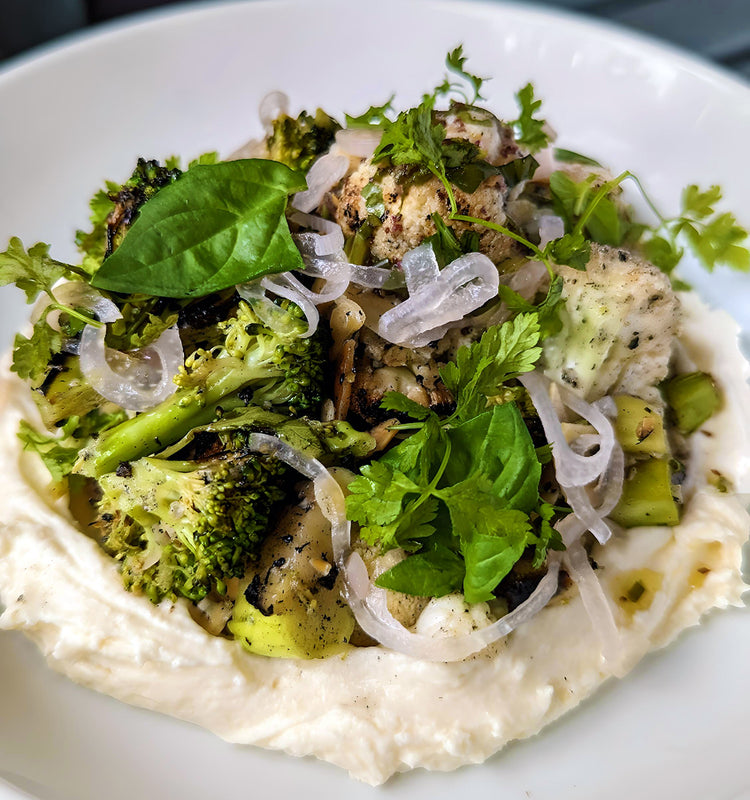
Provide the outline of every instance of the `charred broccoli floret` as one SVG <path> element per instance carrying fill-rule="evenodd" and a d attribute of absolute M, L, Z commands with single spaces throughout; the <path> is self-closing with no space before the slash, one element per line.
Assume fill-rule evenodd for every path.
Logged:
<path fill-rule="evenodd" d="M 148 531 L 132 518 L 121 513 L 104 512 L 97 525 L 103 531 L 102 548 L 121 563 L 121 574 L 124 586 L 130 591 L 147 596 L 153 603 L 158 603 L 166 597 L 172 598 L 181 597 L 197 602 L 204 598 L 211 589 L 211 580 L 203 564 L 196 559 L 195 554 L 183 546 L 176 545 L 163 538 L 160 543 L 152 531 Z"/>
<path fill-rule="evenodd" d="M 132 174 L 122 185 L 108 180 L 106 188 L 96 193 L 90 202 L 92 230 L 88 232 L 77 231 L 76 243 L 85 256 L 84 267 L 91 271 L 100 265 L 102 260 L 116 249 L 125 234 L 136 218 L 141 207 L 162 188 L 178 179 L 183 172 L 178 168 L 161 165 L 158 161 L 139 158 Z"/>
<path fill-rule="evenodd" d="M 106 244 L 105 256 L 111 254 L 121 241 L 123 237 L 136 218 L 141 207 L 163 187 L 175 181 L 183 172 L 177 168 L 168 168 L 156 161 L 139 158 L 133 174 L 122 186 L 119 191 L 110 193 L 109 198 L 114 202 L 114 207 L 107 217 Z"/>
<path fill-rule="evenodd" d="M 199 601 L 213 588 L 222 591 L 227 578 L 243 576 L 248 560 L 255 555 L 268 526 L 271 511 L 287 495 L 283 480 L 288 468 L 279 461 L 250 452 L 232 451 L 198 462 L 143 458 L 123 469 L 100 478 L 102 518 L 109 514 L 116 523 L 106 534 L 103 544 L 105 550 L 118 558 L 123 551 L 123 577 L 127 588 L 142 591 L 157 602 L 166 596 L 183 596 Z M 136 541 L 123 539 L 123 528 L 134 523 L 140 531 Z"/>
<path fill-rule="evenodd" d="M 156 453 L 185 436 L 193 427 L 207 424 L 231 409 L 252 403 L 294 414 L 315 413 L 321 403 L 327 357 L 324 331 L 303 339 L 307 324 L 297 306 L 286 301 L 271 310 L 273 327 L 262 321 L 251 305 L 242 301 L 235 315 L 219 325 L 224 337 L 223 343 L 210 351 L 198 350 L 187 357 L 183 371 L 176 379 L 179 388 L 172 396 L 154 408 L 138 415 L 107 432 L 82 453 L 77 471 L 96 478 L 115 469 L 118 464 Z"/>
<path fill-rule="evenodd" d="M 182 596 L 197 602 L 211 591 L 223 594 L 228 578 L 243 576 L 250 561 L 256 556 L 276 511 L 289 494 L 289 467 L 272 456 L 259 454 L 251 447 L 250 436 L 258 432 L 274 434 L 311 456 L 327 459 L 332 453 L 365 457 L 375 446 L 369 434 L 356 432 L 345 422 L 324 423 L 284 417 L 255 407 L 237 411 L 218 422 L 190 432 L 186 439 L 158 456 L 120 464 L 116 471 L 99 477 L 98 523 L 104 550 L 121 562 L 125 587 L 146 595 L 153 601 Z"/>
<path fill-rule="evenodd" d="M 306 172 L 316 157 L 327 150 L 332 143 L 336 132 L 341 126 L 331 117 L 319 108 L 313 116 L 303 110 L 296 119 L 286 114 L 281 115 L 273 121 L 273 131 L 267 143 L 270 158 L 283 163 L 291 168 Z"/>

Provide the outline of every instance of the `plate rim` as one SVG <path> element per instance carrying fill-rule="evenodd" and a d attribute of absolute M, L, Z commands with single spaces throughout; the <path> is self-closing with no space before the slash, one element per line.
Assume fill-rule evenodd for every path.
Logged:
<path fill-rule="evenodd" d="M 144 11 L 104 23 L 95 29 L 84 29 L 10 59 L 0 71 L 0 92 L 5 88 L 6 81 L 21 78 L 36 69 L 47 69 L 55 64 L 56 59 L 64 59 L 87 47 L 97 47 L 111 39 L 127 35 L 142 26 L 160 25 L 179 17 L 222 14 L 235 8 L 265 6 L 294 6 L 303 5 L 311 0 L 225 0 L 211 4 L 192 2 Z M 573 9 L 559 9 L 514 2 L 493 2 L 489 0 L 412 0 L 426 6 L 437 6 L 459 9 L 470 7 L 476 12 L 499 13 L 507 9 L 522 18 L 530 19 L 539 18 L 564 21 L 580 31 L 601 31 L 620 40 L 620 44 L 641 52 L 646 47 L 679 68 L 683 68 L 700 79 L 727 85 L 734 91 L 748 92 L 750 85 L 728 70 L 682 48 L 651 36 L 627 29 L 609 21 L 589 17 Z M 346 5 L 346 0 L 321 0 L 320 5 L 329 8 Z M 32 797 L 18 787 L 7 784 L 18 792 L 18 799 Z M 385 0 L 395 6 L 395 0 Z M 0 778 L 0 791 L 4 784 Z"/>

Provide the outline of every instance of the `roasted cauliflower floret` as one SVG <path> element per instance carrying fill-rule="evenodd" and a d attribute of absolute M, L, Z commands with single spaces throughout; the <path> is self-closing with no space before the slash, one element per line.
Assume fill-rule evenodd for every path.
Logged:
<path fill-rule="evenodd" d="M 392 416 L 392 412 L 381 408 L 381 403 L 387 392 L 396 391 L 404 394 L 413 401 L 440 413 L 447 413 L 455 407 L 453 397 L 439 378 L 439 362 L 435 360 L 435 350 L 429 346 L 412 350 L 388 343 L 369 330 L 365 330 L 361 333 L 351 392 L 350 411 L 369 425 L 376 424 Z"/>
<path fill-rule="evenodd" d="M 448 196 L 442 183 L 436 178 L 412 181 L 413 175 L 402 167 L 383 167 L 366 160 L 345 180 L 338 197 L 334 198 L 336 219 L 348 237 L 357 232 L 370 215 L 363 192 L 370 184 L 376 184 L 382 192 L 385 213 L 380 216 L 381 223 L 375 227 L 371 243 L 371 254 L 375 260 L 385 259 L 395 262 L 436 232 L 432 217 L 438 213 L 445 221 L 450 215 Z M 445 126 L 447 139 L 469 140 L 479 148 L 483 158 L 493 165 L 501 165 L 518 157 L 520 152 L 509 127 L 504 125 L 493 115 L 480 109 L 460 109 L 437 113 L 434 118 Z M 453 187 L 460 213 L 502 225 L 506 224 L 505 203 L 507 187 L 501 175 L 487 178 L 471 195 Z M 515 248 L 512 240 L 483 226 L 470 225 L 464 222 L 452 222 L 451 225 L 458 234 L 471 229 L 479 236 L 479 249 L 497 263 L 508 257 Z"/>
<path fill-rule="evenodd" d="M 451 214 L 446 191 L 437 177 L 405 188 L 399 182 L 399 169 L 383 171 L 366 160 L 344 183 L 336 208 L 336 221 L 341 225 L 346 236 L 354 235 L 369 215 L 362 192 L 372 182 L 378 183 L 382 191 L 385 210 L 381 223 L 375 230 L 371 244 L 371 253 L 375 260 L 386 259 L 396 263 L 410 250 L 420 245 L 425 238 L 435 233 L 432 216 L 437 213 L 445 220 Z M 467 194 L 455 188 L 455 195 L 460 213 L 505 225 L 506 217 L 504 210 L 506 186 L 501 175 L 484 181 L 474 193 Z M 454 221 L 451 225 L 458 234 L 466 230 L 474 230 L 479 236 L 479 249 L 497 263 L 508 257 L 514 246 L 512 240 L 485 227 Z"/>
<path fill-rule="evenodd" d="M 594 244 L 585 272 L 562 266 L 558 268 L 564 283 L 563 293 L 565 307 L 561 314 L 562 331 L 545 341 L 543 359 L 546 374 L 554 380 L 564 384 L 589 401 L 617 392 L 649 399 L 656 395 L 655 386 L 666 377 L 679 318 L 679 303 L 666 276 L 645 260 L 626 251 Z"/>

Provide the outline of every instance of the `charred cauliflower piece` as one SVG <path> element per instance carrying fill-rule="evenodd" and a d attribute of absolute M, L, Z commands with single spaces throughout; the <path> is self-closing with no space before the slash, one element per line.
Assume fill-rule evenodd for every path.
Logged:
<path fill-rule="evenodd" d="M 335 218 L 347 236 L 353 236 L 368 218 L 367 202 L 362 192 L 373 182 L 381 188 L 385 212 L 372 237 L 371 254 L 375 260 L 386 259 L 396 263 L 410 250 L 419 245 L 436 231 L 432 218 L 436 213 L 446 220 L 451 213 L 446 191 L 437 177 L 411 183 L 409 170 L 401 167 L 379 167 L 367 159 L 345 181 L 335 204 Z M 513 140 L 511 130 L 491 114 L 478 109 L 461 112 L 444 112 L 435 116 L 446 127 L 446 139 L 465 139 L 477 145 L 485 159 L 496 166 L 506 163 L 519 155 L 518 147 Z M 460 213 L 502 225 L 506 224 L 505 203 L 507 187 L 501 175 L 486 179 L 471 195 L 455 188 L 455 196 Z M 479 235 L 479 249 L 498 264 L 516 250 L 513 241 L 496 231 L 462 222 L 452 222 L 452 226 L 459 235 L 468 229 Z"/>
<path fill-rule="evenodd" d="M 389 344 L 370 330 L 362 330 L 351 389 L 350 411 L 369 425 L 374 425 L 392 416 L 392 412 L 382 409 L 380 404 L 387 392 L 395 391 L 404 394 L 412 400 L 439 413 L 450 413 L 454 407 L 454 399 L 439 377 L 439 366 L 445 359 L 438 360 L 436 350 L 428 346 L 413 350 Z"/>
<path fill-rule="evenodd" d="M 585 272 L 559 266 L 559 273 L 563 279 L 565 307 L 561 315 L 562 331 L 545 341 L 543 361 L 547 376 L 569 387 L 589 402 L 616 392 L 647 398 L 655 394 L 654 386 L 666 377 L 674 339 L 678 328 L 679 303 L 666 276 L 651 264 L 627 251 L 594 244 Z"/>
<path fill-rule="evenodd" d="M 431 217 L 437 213 L 444 219 L 448 218 L 450 210 L 447 194 L 438 178 L 431 178 L 423 183 L 412 185 L 405 189 L 399 182 L 398 170 L 387 171 L 383 176 L 376 166 L 366 160 L 345 182 L 335 212 L 336 221 L 342 226 L 345 236 L 352 236 L 367 218 L 368 214 L 362 191 L 372 182 L 379 183 L 383 196 L 385 211 L 381 225 L 375 230 L 371 244 L 371 253 L 375 260 L 386 259 L 396 263 L 410 250 L 418 246 L 436 231 Z M 460 213 L 505 225 L 506 217 L 504 210 L 505 183 L 501 175 L 487 180 L 471 195 L 456 189 L 455 194 Z M 458 234 L 468 229 L 479 234 L 480 250 L 497 263 L 511 254 L 514 246 L 512 240 L 492 230 L 462 222 L 455 222 L 451 224 Z"/>

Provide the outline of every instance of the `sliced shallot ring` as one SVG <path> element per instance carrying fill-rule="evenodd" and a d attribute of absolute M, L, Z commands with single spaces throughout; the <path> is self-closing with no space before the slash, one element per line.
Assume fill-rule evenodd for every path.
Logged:
<path fill-rule="evenodd" d="M 302 212 L 310 212 L 319 206 L 327 192 L 342 180 L 349 168 L 349 160 L 346 156 L 328 153 L 315 160 L 309 170 L 306 177 L 308 189 L 293 195 L 291 206 L 295 209 Z"/>
<path fill-rule="evenodd" d="M 290 216 L 291 221 L 299 225 L 318 231 L 318 233 L 307 233 L 297 234 L 295 238 L 303 255 L 329 256 L 343 251 L 345 239 L 341 227 L 336 223 L 318 216 L 297 211 Z"/>
<path fill-rule="evenodd" d="M 555 215 L 545 214 L 539 217 L 539 238 L 540 236 L 539 248 L 543 250 L 549 242 L 561 238 L 565 233 L 565 224 L 561 217 Z"/>
<path fill-rule="evenodd" d="M 374 153 L 382 137 L 382 130 L 378 128 L 376 129 L 364 128 L 351 128 L 337 131 L 335 135 L 335 141 L 341 150 L 351 155 L 361 158 L 370 158 Z"/>
<path fill-rule="evenodd" d="M 440 272 L 439 265 L 433 249 L 431 245 L 425 244 L 412 249 L 404 255 L 401 264 L 405 279 L 407 290 L 411 296 L 423 287 L 433 284 L 439 280 Z"/>
<path fill-rule="evenodd" d="M 106 326 L 86 325 L 81 334 L 79 353 L 81 372 L 88 382 L 101 396 L 127 410 L 138 411 L 148 410 L 173 394 L 177 390 L 173 379 L 184 362 L 184 352 L 176 325 L 164 331 L 158 339 L 135 354 L 112 351 L 105 346 Z M 113 368 L 109 361 L 117 359 L 122 363 L 119 371 Z"/>
<path fill-rule="evenodd" d="M 566 546 L 566 550 L 563 556 L 563 564 L 571 579 L 576 583 L 585 610 L 602 645 L 602 654 L 609 663 L 617 668 L 622 656 L 622 646 L 620 637 L 611 608 L 580 539 L 586 528 L 585 523 L 571 515 L 560 522 L 557 527 Z"/>
<path fill-rule="evenodd" d="M 262 278 L 260 283 L 261 288 L 293 302 L 302 310 L 306 318 L 308 327 L 306 332 L 300 338 L 307 338 L 313 335 L 317 329 L 319 321 L 319 313 L 314 303 L 290 285 L 284 273 L 271 277 L 267 276 Z"/>
<path fill-rule="evenodd" d="M 427 345 L 454 323 L 462 321 L 464 317 L 497 295 L 499 280 L 497 269 L 488 257 L 479 253 L 470 253 L 460 257 L 447 266 L 430 282 L 425 279 L 430 266 L 428 256 L 412 272 L 412 285 L 418 284 L 418 289 L 405 300 L 383 314 L 378 323 L 378 334 L 391 343 L 416 347 Z"/>
<path fill-rule="evenodd" d="M 356 284 L 365 288 L 382 288 L 385 284 L 392 276 L 392 270 L 374 266 L 350 265 L 351 275 L 351 282 Z"/>
<path fill-rule="evenodd" d="M 558 553 L 550 552 L 548 556 L 548 571 L 528 599 L 511 612 L 490 624 L 465 635 L 434 637 L 410 632 L 387 611 L 386 592 L 370 583 L 367 595 L 362 595 L 361 590 L 367 570 L 359 554 L 355 552 L 349 555 L 341 567 L 346 580 L 348 592 L 347 600 L 360 627 L 383 646 L 421 660 L 440 662 L 459 661 L 477 653 L 510 633 L 545 607 L 557 591 L 560 557 Z"/>
<path fill-rule="evenodd" d="M 557 482 L 565 488 L 586 485 L 597 479 L 605 471 L 615 444 L 614 433 L 611 423 L 600 411 L 584 401 L 571 398 L 572 393 L 565 393 L 564 398 L 566 406 L 571 399 L 571 408 L 592 424 L 601 434 L 602 430 L 607 431 L 606 440 L 603 434 L 598 452 L 590 456 L 579 455 L 573 451 L 566 441 L 558 415 L 555 410 L 548 392 L 549 380 L 535 371 L 519 375 L 519 380 L 527 390 L 536 409 L 548 442 L 552 445 L 553 458 L 555 462 Z"/>
<path fill-rule="evenodd" d="M 329 302 L 338 298 L 347 290 L 351 281 L 351 266 L 348 262 L 342 249 L 336 254 L 326 257 L 304 256 L 306 267 L 300 272 L 309 277 L 324 279 L 326 283 L 325 289 L 317 293 L 303 286 L 307 297 L 317 303 Z"/>
<path fill-rule="evenodd" d="M 348 286 L 348 280 L 342 281 L 327 280 L 326 287 L 319 292 L 314 292 L 303 284 L 292 273 L 285 273 L 284 277 L 287 283 L 294 288 L 303 296 L 317 305 L 331 302 L 341 297 Z"/>

